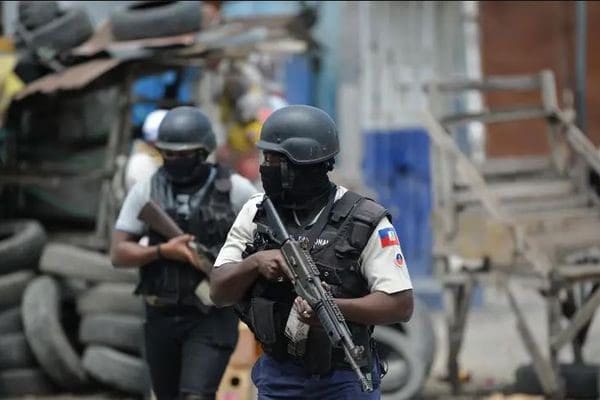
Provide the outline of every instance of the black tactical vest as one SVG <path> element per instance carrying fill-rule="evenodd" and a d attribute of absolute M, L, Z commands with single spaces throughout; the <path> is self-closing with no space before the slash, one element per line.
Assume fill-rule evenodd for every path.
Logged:
<path fill-rule="evenodd" d="M 341 199 L 334 203 L 325 226 L 314 242 L 310 253 L 320 272 L 320 278 L 330 286 L 334 297 L 341 298 L 357 298 L 369 294 L 368 284 L 359 269 L 359 258 L 370 236 L 381 219 L 389 215 L 386 209 L 371 200 L 349 191 Z M 288 352 L 289 339 L 285 336 L 285 326 L 296 295 L 290 281 L 273 282 L 260 277 L 249 291 L 245 300 L 235 307 L 241 319 L 251 328 L 266 353 L 279 360 L 297 359 Z M 332 348 L 324 331 L 310 328 L 304 356 L 301 360 L 310 373 L 326 373 L 333 367 L 350 367 L 344 360 L 343 350 Z M 254 221 L 257 225 L 253 243 L 248 245 L 244 257 L 257 251 L 278 248 L 276 244 L 266 235 L 261 227 L 267 224 L 260 204 Z M 355 344 L 364 346 L 370 356 L 372 327 L 348 322 Z M 286 225 L 291 235 L 301 240 L 303 235 L 296 226 Z M 367 360 L 369 368 L 372 360 Z"/>
<path fill-rule="evenodd" d="M 194 235 L 197 241 L 208 250 L 208 257 L 214 260 L 225 241 L 227 234 L 235 219 L 235 214 L 232 208 L 230 198 L 230 171 L 217 165 L 212 170 L 207 181 L 199 187 L 178 191 L 176 186 L 170 183 L 162 169 L 153 175 L 151 183 L 151 198 L 168 213 L 184 232 Z M 156 296 L 163 305 L 193 305 L 203 308 L 194 292 L 198 284 L 205 278 L 204 274 L 187 263 L 163 259 L 159 259 L 141 267 L 140 282 L 136 290 L 137 294 Z M 151 230 L 149 234 L 149 245 L 164 243 L 168 240 Z"/>

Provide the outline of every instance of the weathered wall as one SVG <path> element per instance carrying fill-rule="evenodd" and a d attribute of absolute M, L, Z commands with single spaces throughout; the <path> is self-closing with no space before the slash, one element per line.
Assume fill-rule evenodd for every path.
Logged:
<path fill-rule="evenodd" d="M 558 85 L 559 103 L 563 103 L 560 97 L 568 90 L 574 88 L 574 47 L 575 3 L 563 1 L 559 2 L 547 1 L 523 1 L 519 2 L 480 2 L 480 17 L 482 66 L 484 75 L 526 74 L 545 69 L 552 69 L 556 76 Z M 539 154 L 547 151 L 545 125 L 540 121 L 516 124 L 510 123 L 491 126 L 488 131 L 487 144 L 488 156 L 532 154 Z M 600 3 L 588 2 L 588 57 L 587 92 L 588 132 L 596 144 L 600 144 L 600 93 L 598 89 L 600 82 L 600 42 L 594 39 L 600 36 L 600 25 L 593 22 L 600 20 Z M 500 107 L 518 101 L 525 104 L 535 102 L 537 98 L 535 94 L 493 93 L 485 99 L 489 107 Z"/>

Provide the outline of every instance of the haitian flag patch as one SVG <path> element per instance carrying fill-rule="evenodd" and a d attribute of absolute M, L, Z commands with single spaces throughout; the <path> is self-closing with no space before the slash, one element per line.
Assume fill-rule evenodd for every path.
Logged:
<path fill-rule="evenodd" d="M 396 233 L 394 228 L 392 227 L 387 227 L 389 228 L 380 229 L 378 232 L 380 240 L 381 246 L 385 247 L 393 245 L 399 245 L 399 241 Z"/>

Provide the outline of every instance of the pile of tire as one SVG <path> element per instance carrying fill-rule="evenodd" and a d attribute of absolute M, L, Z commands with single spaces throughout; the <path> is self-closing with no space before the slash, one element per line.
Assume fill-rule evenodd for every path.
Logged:
<path fill-rule="evenodd" d="M 18 19 L 15 31 L 16 44 L 19 51 L 19 62 L 16 68 L 17 75 L 26 82 L 30 82 L 51 71 L 48 65 L 50 60 L 57 60 L 62 53 L 83 43 L 93 35 L 94 28 L 89 17 L 83 8 L 75 8 L 61 9 L 57 1 L 19 1 L 18 8 Z"/>
<path fill-rule="evenodd" d="M 66 10 L 60 9 L 57 1 L 20 1 L 18 7 L 18 32 L 22 41 L 35 48 L 47 48 L 56 52 L 68 50 L 82 43 L 91 37 L 93 33 L 93 26 L 86 12 L 81 8 L 70 8 Z"/>
<path fill-rule="evenodd" d="M 132 294 L 138 275 L 132 271 L 115 270 L 106 255 L 60 243 L 46 243 L 46 235 L 41 225 L 34 220 L 0 221 L 0 355 L 0 398 L 47 395 L 60 392 L 77 393 L 92 393 L 102 391 L 113 391 L 141 396 L 148 392 L 148 375 L 142 356 L 143 341 L 142 302 Z"/>
<path fill-rule="evenodd" d="M 116 40 L 123 41 L 172 36 L 198 31 L 200 29 L 202 16 L 200 2 L 188 1 L 138 1 L 133 3 L 126 8 L 118 10 L 111 15 L 110 19 L 111 33 Z"/>
<path fill-rule="evenodd" d="M 432 317 L 429 308 L 416 296 L 413 314 L 409 323 L 375 327 L 373 336 L 383 363 L 387 371 L 381 382 L 381 399 L 386 400 L 404 400 L 418 398 L 429 374 L 436 355 L 436 341 Z"/>
<path fill-rule="evenodd" d="M 22 317 L 22 299 L 27 287 L 35 279 L 38 262 L 46 240 L 46 235 L 40 224 L 34 221 L 22 220 L 13 220 L 0 223 L 0 397 L 18 396 L 26 393 L 33 394 L 44 394 L 56 390 L 52 382 L 37 362 L 30 345 L 25 335 Z"/>

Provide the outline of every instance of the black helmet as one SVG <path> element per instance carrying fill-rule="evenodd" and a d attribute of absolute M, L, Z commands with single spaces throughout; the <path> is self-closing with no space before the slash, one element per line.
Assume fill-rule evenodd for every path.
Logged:
<path fill-rule="evenodd" d="M 158 128 L 158 137 L 155 145 L 158 149 L 177 151 L 203 149 L 210 153 L 216 148 L 216 138 L 213 132 L 210 120 L 199 108 L 187 106 L 181 106 L 168 111 Z"/>
<path fill-rule="evenodd" d="M 302 165 L 324 162 L 333 158 L 339 151 L 339 142 L 335 123 L 328 114 L 317 108 L 304 105 L 293 105 L 276 110 L 265 122 L 261 131 L 260 139 L 257 143 L 257 147 L 262 150 L 280 153 L 286 156 L 292 163 Z"/>

